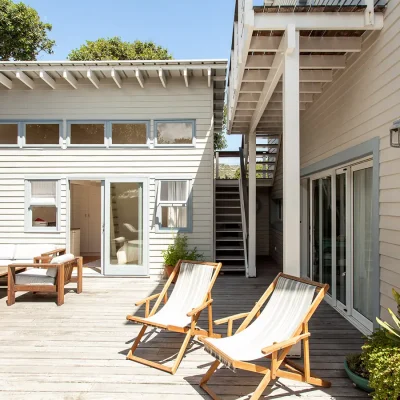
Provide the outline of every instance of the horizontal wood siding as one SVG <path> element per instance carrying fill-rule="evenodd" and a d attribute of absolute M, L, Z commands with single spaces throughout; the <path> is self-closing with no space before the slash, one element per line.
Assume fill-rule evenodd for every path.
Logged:
<path fill-rule="evenodd" d="M 400 3 L 392 1 L 388 5 L 384 21 L 384 29 L 380 32 L 374 33 L 364 40 L 362 53 L 353 55 L 348 59 L 346 71 L 338 73 L 330 87 L 326 88 L 321 96 L 302 116 L 301 133 L 301 167 L 305 167 L 375 137 L 380 137 L 380 221 L 381 313 L 383 317 L 388 317 L 385 308 L 389 306 L 394 308 L 395 304 L 391 297 L 390 291 L 392 287 L 400 289 L 400 150 L 389 146 L 389 129 L 395 119 L 400 119 Z"/>
<path fill-rule="evenodd" d="M 112 81 L 101 81 L 101 87 L 98 91 L 93 85 L 80 82 L 79 89 L 75 90 L 67 84 L 57 81 L 59 87 L 55 91 L 37 81 L 35 90 L 28 90 L 17 83 L 12 91 L 0 90 L 0 120 L 12 119 L 19 120 L 29 119 L 38 120 L 113 120 L 196 119 L 196 148 L 122 148 L 116 149 L 88 148 L 0 149 L 0 243 L 52 243 L 65 246 L 67 221 L 67 195 L 66 178 L 89 176 L 100 179 L 106 176 L 124 177 L 133 176 L 149 176 L 149 215 L 145 216 L 149 227 L 149 263 L 152 276 L 162 273 L 162 251 L 172 242 L 174 234 L 167 232 L 157 233 L 155 227 L 155 178 L 177 176 L 193 179 L 193 232 L 188 234 L 190 246 L 197 246 L 206 259 L 211 259 L 213 252 L 213 222 L 212 218 L 213 200 L 213 184 L 212 88 L 208 88 L 206 79 L 192 78 L 189 87 L 185 87 L 184 80 L 168 80 L 167 89 L 163 88 L 158 80 L 147 80 L 143 89 L 137 84 L 126 82 L 120 90 Z M 33 176 L 62 176 L 61 195 L 61 228 L 59 233 L 24 233 L 24 177 Z M 153 123 L 151 123 L 151 134 L 153 137 Z"/>
<path fill-rule="evenodd" d="M 282 222 L 278 222 L 275 220 L 273 215 L 271 215 L 270 244 L 270 254 L 273 258 L 279 265 L 283 265 L 283 226 Z M 273 186 L 271 190 L 271 202 L 270 207 L 271 211 L 274 206 L 273 201 L 277 199 L 283 199 L 283 162 L 282 145 L 278 157 Z"/>

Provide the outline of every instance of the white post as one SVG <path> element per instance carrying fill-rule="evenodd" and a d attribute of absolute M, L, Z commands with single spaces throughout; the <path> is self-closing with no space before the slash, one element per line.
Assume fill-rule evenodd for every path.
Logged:
<path fill-rule="evenodd" d="M 284 60 L 283 83 L 283 141 L 282 145 L 283 151 L 283 272 L 295 276 L 300 276 L 300 266 L 301 262 L 300 253 L 300 139 L 299 108 L 300 104 L 299 99 L 299 32 L 295 30 L 294 25 L 290 25 L 286 31 L 288 43 L 292 43 L 287 47 L 292 50 L 285 53 Z"/>
<path fill-rule="evenodd" d="M 256 277 L 256 132 L 254 131 L 248 135 L 249 166 L 249 173 L 248 171 L 249 178 L 248 183 L 249 181 L 248 189 L 249 199 L 248 208 L 249 210 L 248 221 L 248 272 L 247 277 Z"/>
<path fill-rule="evenodd" d="M 215 154 L 215 159 L 216 165 L 215 169 L 216 171 L 216 175 L 215 179 L 219 179 L 219 154 L 218 150 Z"/>

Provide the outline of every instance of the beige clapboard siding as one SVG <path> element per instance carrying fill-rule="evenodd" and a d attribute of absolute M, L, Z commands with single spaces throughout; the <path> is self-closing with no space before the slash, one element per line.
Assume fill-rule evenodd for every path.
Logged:
<path fill-rule="evenodd" d="M 186 177 L 193 180 L 193 232 L 188 234 L 190 246 L 196 246 L 206 259 L 211 259 L 213 252 L 213 229 L 212 218 L 213 196 L 213 180 L 212 89 L 208 88 L 206 79 L 191 78 L 189 88 L 185 87 L 183 80 L 168 80 L 167 89 L 162 88 L 158 79 L 148 79 L 143 89 L 132 81 L 124 82 L 123 89 L 118 89 L 112 80 L 101 80 L 100 90 L 95 89 L 91 84 L 79 82 L 79 90 L 74 90 L 62 79 L 57 80 L 58 90 L 51 90 L 38 80 L 35 90 L 28 90 L 17 81 L 12 91 L 0 90 L 0 120 L 12 119 L 21 120 L 119 120 L 196 119 L 196 148 L 107 148 L 72 148 L 62 149 L 57 147 L 20 149 L 16 148 L 0 149 L 0 243 L 50 243 L 62 246 L 66 244 L 67 214 L 67 195 L 66 178 L 83 177 L 88 176 L 94 179 L 100 179 L 106 176 L 124 177 L 133 176 L 145 176 L 149 178 L 149 214 L 144 218 L 149 227 L 149 246 L 148 250 L 150 275 L 159 275 L 162 271 L 162 260 L 161 251 L 174 241 L 171 232 L 156 232 L 155 221 L 156 179 L 173 176 Z M 62 181 L 61 190 L 60 233 L 24 233 L 24 226 L 24 177 L 41 176 L 60 177 Z M 150 134 L 154 138 L 154 123 L 150 122 Z"/>
<path fill-rule="evenodd" d="M 332 85 L 326 87 L 320 97 L 301 117 L 301 167 L 307 166 L 375 137 L 380 137 L 380 241 L 381 293 L 381 315 L 387 317 L 386 307 L 396 307 L 389 290 L 393 287 L 400 290 L 400 151 L 389 146 L 389 129 L 393 121 L 400 118 L 400 32 L 398 28 L 400 21 L 400 2 L 389 2 L 385 17 L 384 28 L 381 32 L 373 34 L 364 40 L 362 53 L 353 55 L 348 61 L 346 70 L 339 73 Z"/>

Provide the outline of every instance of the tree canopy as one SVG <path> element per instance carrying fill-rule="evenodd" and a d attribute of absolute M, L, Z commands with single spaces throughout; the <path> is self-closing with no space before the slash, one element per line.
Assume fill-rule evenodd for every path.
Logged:
<path fill-rule="evenodd" d="M 225 149 L 227 146 L 226 132 L 227 128 L 227 108 L 225 104 L 223 114 L 223 121 L 222 128 L 221 132 L 218 132 L 214 133 L 214 151 L 219 151 Z"/>
<path fill-rule="evenodd" d="M 48 38 L 48 33 L 52 28 L 52 24 L 42 22 L 36 10 L 22 3 L 15 3 L 10 0 L 0 0 L 0 61 L 7 61 L 11 60 L 20 61 L 32 61 L 36 60 L 38 54 L 42 51 L 49 54 L 53 53 L 52 49 L 55 43 L 55 41 Z"/>
<path fill-rule="evenodd" d="M 144 42 L 137 40 L 133 42 L 124 41 L 119 37 L 116 36 L 111 38 L 100 38 L 94 41 L 88 41 L 78 48 L 71 51 L 68 56 L 68 60 L 79 61 L 89 61 L 112 60 L 163 60 L 172 59 L 172 56 L 167 49 L 157 45 L 153 41 Z"/>

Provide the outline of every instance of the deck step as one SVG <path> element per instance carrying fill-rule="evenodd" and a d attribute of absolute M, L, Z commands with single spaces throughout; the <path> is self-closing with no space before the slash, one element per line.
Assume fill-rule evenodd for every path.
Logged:
<path fill-rule="evenodd" d="M 218 261 L 244 261 L 244 256 L 232 256 L 228 255 L 226 256 L 217 256 L 216 259 Z"/>
<path fill-rule="evenodd" d="M 240 272 L 245 271 L 245 266 L 243 265 L 231 265 L 223 264 L 222 269 L 223 272 Z"/>
<path fill-rule="evenodd" d="M 216 241 L 221 242 L 229 242 L 238 241 L 242 242 L 243 240 L 243 238 L 241 237 L 224 237 L 220 238 L 216 238 Z M 222 231 L 225 232 L 227 231 Z M 241 230 L 240 232 L 242 232 Z"/>
<path fill-rule="evenodd" d="M 216 251 L 243 251 L 244 249 L 243 247 L 235 246 L 223 246 L 221 247 L 216 247 Z"/>
<path fill-rule="evenodd" d="M 219 233 L 242 233 L 242 229 L 217 229 L 216 232 Z"/>
<path fill-rule="evenodd" d="M 216 221 L 216 224 L 234 224 L 238 225 L 240 224 L 241 226 L 242 222 L 240 221 Z"/>
<path fill-rule="evenodd" d="M 222 214 L 216 214 L 217 218 L 219 216 L 230 216 L 239 217 L 242 215 L 239 213 L 226 213 Z"/>
<path fill-rule="evenodd" d="M 219 208 L 224 209 L 228 208 L 229 209 L 239 209 L 242 207 L 238 206 L 216 206 L 217 210 Z"/>

